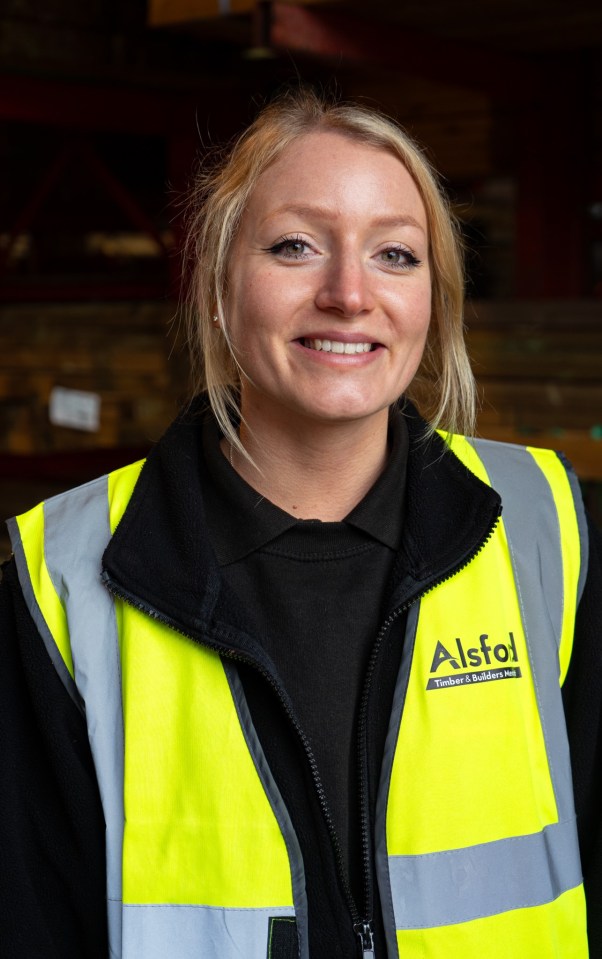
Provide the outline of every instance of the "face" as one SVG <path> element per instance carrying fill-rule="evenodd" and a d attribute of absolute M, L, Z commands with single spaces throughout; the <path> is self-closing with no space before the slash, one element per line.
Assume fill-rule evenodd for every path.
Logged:
<path fill-rule="evenodd" d="M 370 419 L 386 424 L 387 408 L 403 393 L 415 374 L 423 352 L 432 309 L 426 210 L 413 180 L 401 162 L 390 153 L 329 131 L 308 134 L 289 145 L 277 161 L 262 174 L 251 196 L 230 254 L 226 315 L 231 342 L 243 372 L 241 406 L 243 415 L 250 424 L 285 416 L 293 429 L 300 418 L 315 424 Z"/>

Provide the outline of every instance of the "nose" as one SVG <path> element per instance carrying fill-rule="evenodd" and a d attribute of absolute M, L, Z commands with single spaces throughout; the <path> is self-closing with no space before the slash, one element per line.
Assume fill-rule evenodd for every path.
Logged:
<path fill-rule="evenodd" d="M 374 307 L 374 299 L 371 289 L 366 267 L 359 256 L 346 255 L 334 257 L 326 264 L 315 299 L 318 308 L 327 312 L 334 312 L 345 318 L 352 318 L 370 310 Z"/>

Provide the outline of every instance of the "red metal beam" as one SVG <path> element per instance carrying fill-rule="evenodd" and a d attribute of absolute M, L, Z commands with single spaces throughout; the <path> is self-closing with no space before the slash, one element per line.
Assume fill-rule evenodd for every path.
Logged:
<path fill-rule="evenodd" d="M 483 47 L 464 44 L 410 31 L 395 23 L 364 19 L 350 14 L 347 10 L 326 9 L 274 2 L 272 8 L 271 41 L 274 47 L 339 61 L 369 62 L 395 68 L 403 75 L 418 76 L 449 85 L 474 89 L 505 101 L 519 97 L 523 100 L 539 84 L 539 72 L 529 62 L 519 57 L 506 56 Z"/>
<path fill-rule="evenodd" d="M 132 194 L 111 172 L 87 140 L 68 140 L 60 149 L 49 169 L 45 171 L 30 197 L 21 211 L 11 229 L 8 242 L 4 249 L 0 251 L 0 277 L 5 271 L 16 239 L 32 225 L 38 212 L 71 160 L 77 155 L 108 195 L 123 212 L 130 223 L 143 233 L 149 235 L 155 242 L 160 253 L 166 258 L 170 253 L 155 225 Z"/>
<path fill-rule="evenodd" d="M 54 80 L 3 74 L 0 78 L 0 120 L 14 120 L 69 128 L 78 131 L 95 131 L 122 132 L 143 135 L 167 135 L 191 128 L 201 98 L 185 93 L 170 94 L 122 87 L 63 82 Z M 209 91 L 201 97 L 209 105 L 210 96 Z"/>
<path fill-rule="evenodd" d="M 79 141 L 78 146 L 78 151 L 92 174 L 103 187 L 107 193 L 124 213 L 128 220 L 139 230 L 152 238 L 163 255 L 167 256 L 169 251 L 155 225 L 131 193 L 111 172 L 88 141 Z"/>
<path fill-rule="evenodd" d="M 544 70 L 546 92 L 536 110 L 521 110 L 517 117 L 516 157 L 517 177 L 516 294 L 522 298 L 561 297 L 572 298 L 590 294 L 594 291 L 588 288 L 587 218 L 586 209 L 589 189 L 593 183 L 591 158 L 594 153 L 589 144 L 591 110 L 589 85 L 579 59 L 564 55 L 547 63 Z"/>
<path fill-rule="evenodd" d="M 11 229 L 8 241 L 4 249 L 0 251 L 0 276 L 3 272 L 10 258 L 13 247 L 19 235 L 26 231 L 35 218 L 39 210 L 59 179 L 71 156 L 73 148 L 72 143 L 66 143 L 61 148 L 49 168 L 44 172 L 26 203 L 19 213 Z"/>

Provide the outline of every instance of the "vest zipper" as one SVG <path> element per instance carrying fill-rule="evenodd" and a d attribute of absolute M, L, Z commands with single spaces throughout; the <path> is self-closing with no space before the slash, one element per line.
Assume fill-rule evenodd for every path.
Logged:
<path fill-rule="evenodd" d="M 362 944 L 363 955 L 374 956 L 374 947 L 372 933 L 373 906 L 372 859 L 372 832 L 370 820 L 370 810 L 368 780 L 368 725 L 367 721 L 372 679 L 384 638 L 391 625 L 412 603 L 398 606 L 387 618 L 379 630 L 370 655 L 359 709 L 357 733 L 359 789 L 360 829 L 362 848 L 362 859 L 364 911 L 368 919 L 356 931 Z"/>
<path fill-rule="evenodd" d="M 380 628 L 373 646 L 367 668 L 358 717 L 358 746 L 359 796 L 362 850 L 364 911 L 367 920 L 354 927 L 362 945 L 363 955 L 374 956 L 374 947 L 372 933 L 373 909 L 372 856 L 372 836 L 368 781 L 368 713 L 372 679 L 385 635 L 398 617 L 407 611 L 427 594 L 444 582 L 456 575 L 472 562 L 490 539 L 499 521 L 501 512 L 500 508 L 484 537 L 463 559 L 458 565 L 444 575 L 436 579 L 427 587 L 400 605 L 394 608 Z"/>
<path fill-rule="evenodd" d="M 359 940 L 360 948 L 360 954 L 363 959 L 374 959 L 375 955 L 374 948 L 373 933 L 372 924 L 368 922 L 363 922 L 354 927 Z"/>
<path fill-rule="evenodd" d="M 178 633 L 234 661 L 242 662 L 255 668 L 266 680 L 274 691 L 298 737 L 308 762 L 318 801 L 330 839 L 340 884 L 351 918 L 354 932 L 358 939 L 361 959 L 375 959 L 373 935 L 373 893 L 371 877 L 371 837 L 367 772 L 367 716 L 372 676 L 385 634 L 395 620 L 428 593 L 464 569 L 484 547 L 496 528 L 501 512 L 500 508 L 484 537 L 463 559 L 458 565 L 394 609 L 380 628 L 369 661 L 358 721 L 361 838 L 362 848 L 365 918 L 361 917 L 353 895 L 343 854 L 312 748 L 283 691 L 270 672 L 251 656 L 246 656 L 240 651 L 183 629 L 177 622 L 144 602 L 114 581 L 106 569 L 102 571 L 101 578 L 108 591 L 128 604 Z"/>

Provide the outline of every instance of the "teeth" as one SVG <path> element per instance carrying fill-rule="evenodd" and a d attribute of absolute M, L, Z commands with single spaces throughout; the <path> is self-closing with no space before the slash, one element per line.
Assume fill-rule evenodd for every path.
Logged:
<path fill-rule="evenodd" d="M 337 354 L 353 355 L 370 352 L 372 348 L 372 344 L 368 342 L 360 343 L 353 343 L 337 341 L 314 339 L 304 339 L 304 345 L 308 348 L 319 351 L 330 352 Z"/>

